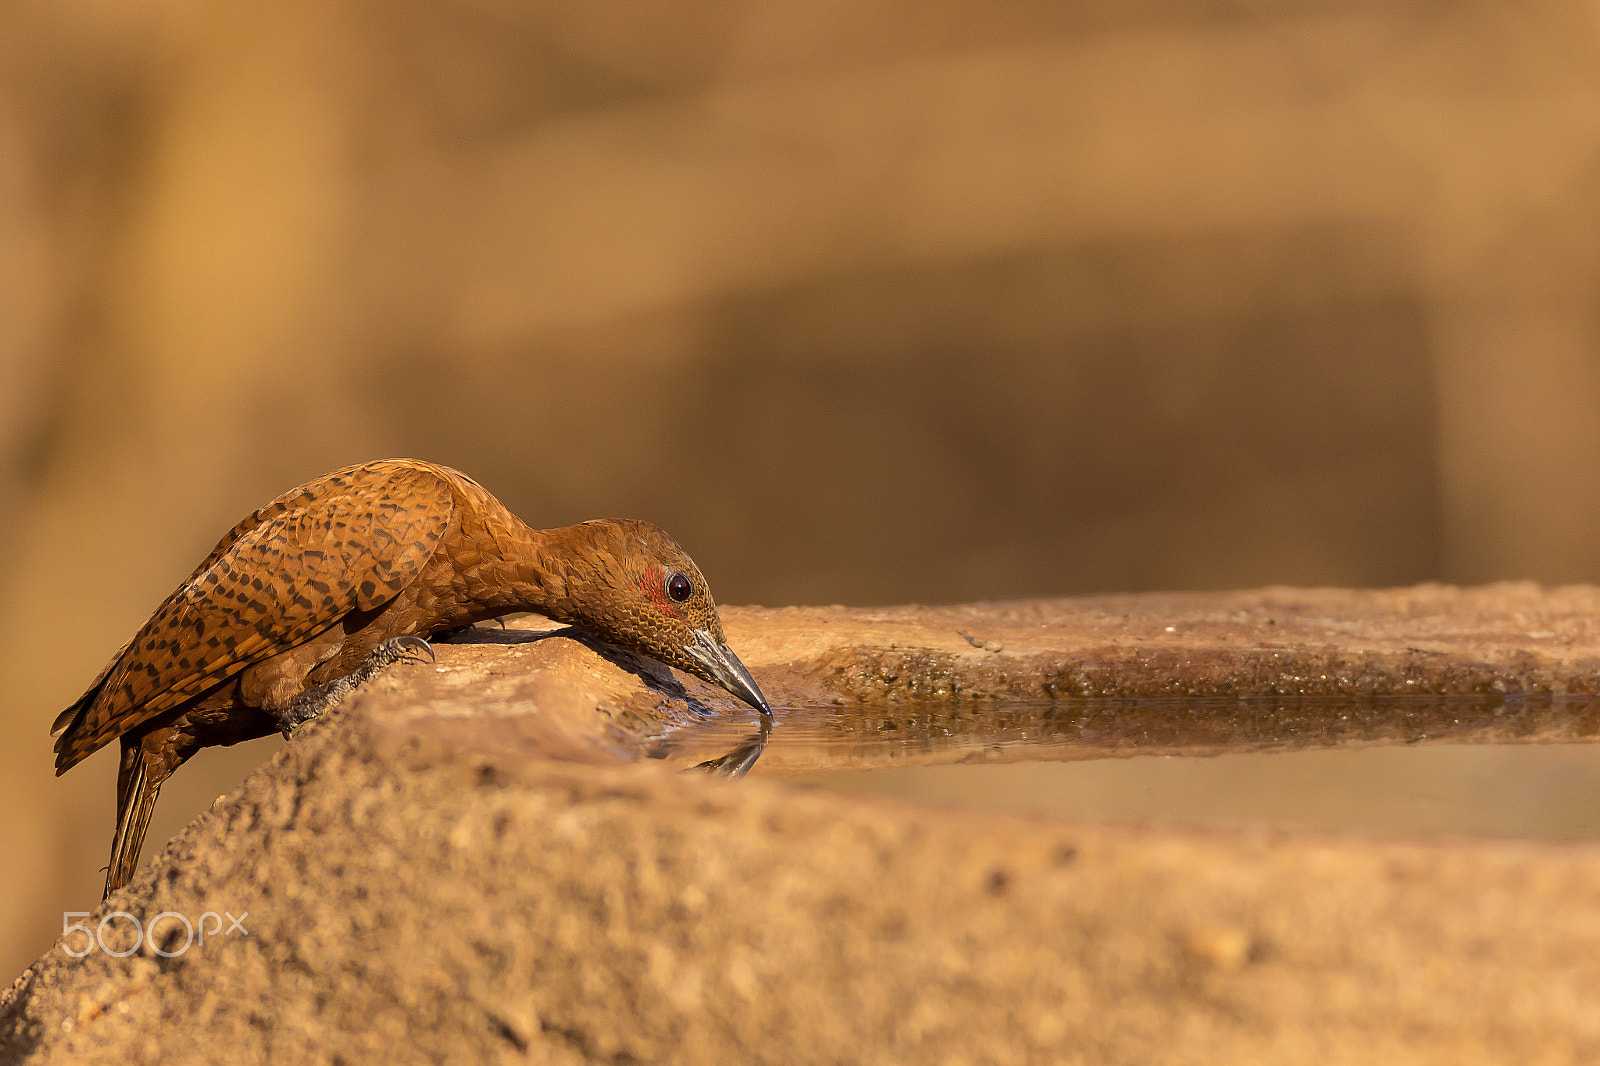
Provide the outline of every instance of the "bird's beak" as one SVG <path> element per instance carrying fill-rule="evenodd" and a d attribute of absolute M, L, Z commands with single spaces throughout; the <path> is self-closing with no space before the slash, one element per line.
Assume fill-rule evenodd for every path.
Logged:
<path fill-rule="evenodd" d="M 713 681 L 757 710 L 765 717 L 770 718 L 771 714 L 768 704 L 752 677 L 729 647 L 704 630 L 696 629 L 693 633 L 693 641 L 682 650 L 710 674 L 704 679 Z"/>

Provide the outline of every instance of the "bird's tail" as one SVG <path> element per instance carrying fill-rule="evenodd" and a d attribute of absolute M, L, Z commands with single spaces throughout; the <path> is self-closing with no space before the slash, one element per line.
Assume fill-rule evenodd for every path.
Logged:
<path fill-rule="evenodd" d="M 162 778 L 152 778 L 147 756 L 138 740 L 124 736 L 118 780 L 118 814 L 104 892 L 105 898 L 129 881 L 137 864 L 150 819 L 161 787 Z"/>

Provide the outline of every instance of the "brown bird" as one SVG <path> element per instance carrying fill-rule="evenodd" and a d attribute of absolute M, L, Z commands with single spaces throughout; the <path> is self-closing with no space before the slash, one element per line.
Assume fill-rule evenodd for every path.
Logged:
<path fill-rule="evenodd" d="M 161 784 L 201 746 L 232 744 L 281 731 L 286 735 L 390 663 L 431 653 L 424 636 L 513 612 L 531 610 L 720 686 L 769 717 L 769 707 L 751 676 L 727 645 L 708 585 L 690 558 L 667 533 L 642 521 L 602 520 L 549 530 L 530 529 L 476 482 L 456 470 L 413 459 L 391 459 L 342 469 L 290 490 L 239 523 L 139 630 L 84 694 L 54 721 L 57 776 L 115 738 L 121 739 L 117 818 L 105 894 L 130 880 Z"/>

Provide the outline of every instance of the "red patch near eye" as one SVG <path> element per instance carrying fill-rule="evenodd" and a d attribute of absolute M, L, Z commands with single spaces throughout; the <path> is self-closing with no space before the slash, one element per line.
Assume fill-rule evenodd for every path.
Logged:
<path fill-rule="evenodd" d="M 666 571 L 658 564 L 650 564 L 636 585 L 654 607 L 663 613 L 680 620 L 684 619 L 685 615 L 681 606 L 671 601 L 666 592 Z"/>

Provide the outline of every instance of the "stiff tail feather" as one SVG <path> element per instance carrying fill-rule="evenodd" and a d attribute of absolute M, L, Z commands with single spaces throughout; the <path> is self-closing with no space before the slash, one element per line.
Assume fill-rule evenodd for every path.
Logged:
<path fill-rule="evenodd" d="M 151 780 L 147 757 L 135 741 L 132 745 L 124 736 L 118 787 L 118 816 L 103 898 L 128 882 L 137 864 L 151 816 L 161 787 L 161 780 Z"/>

